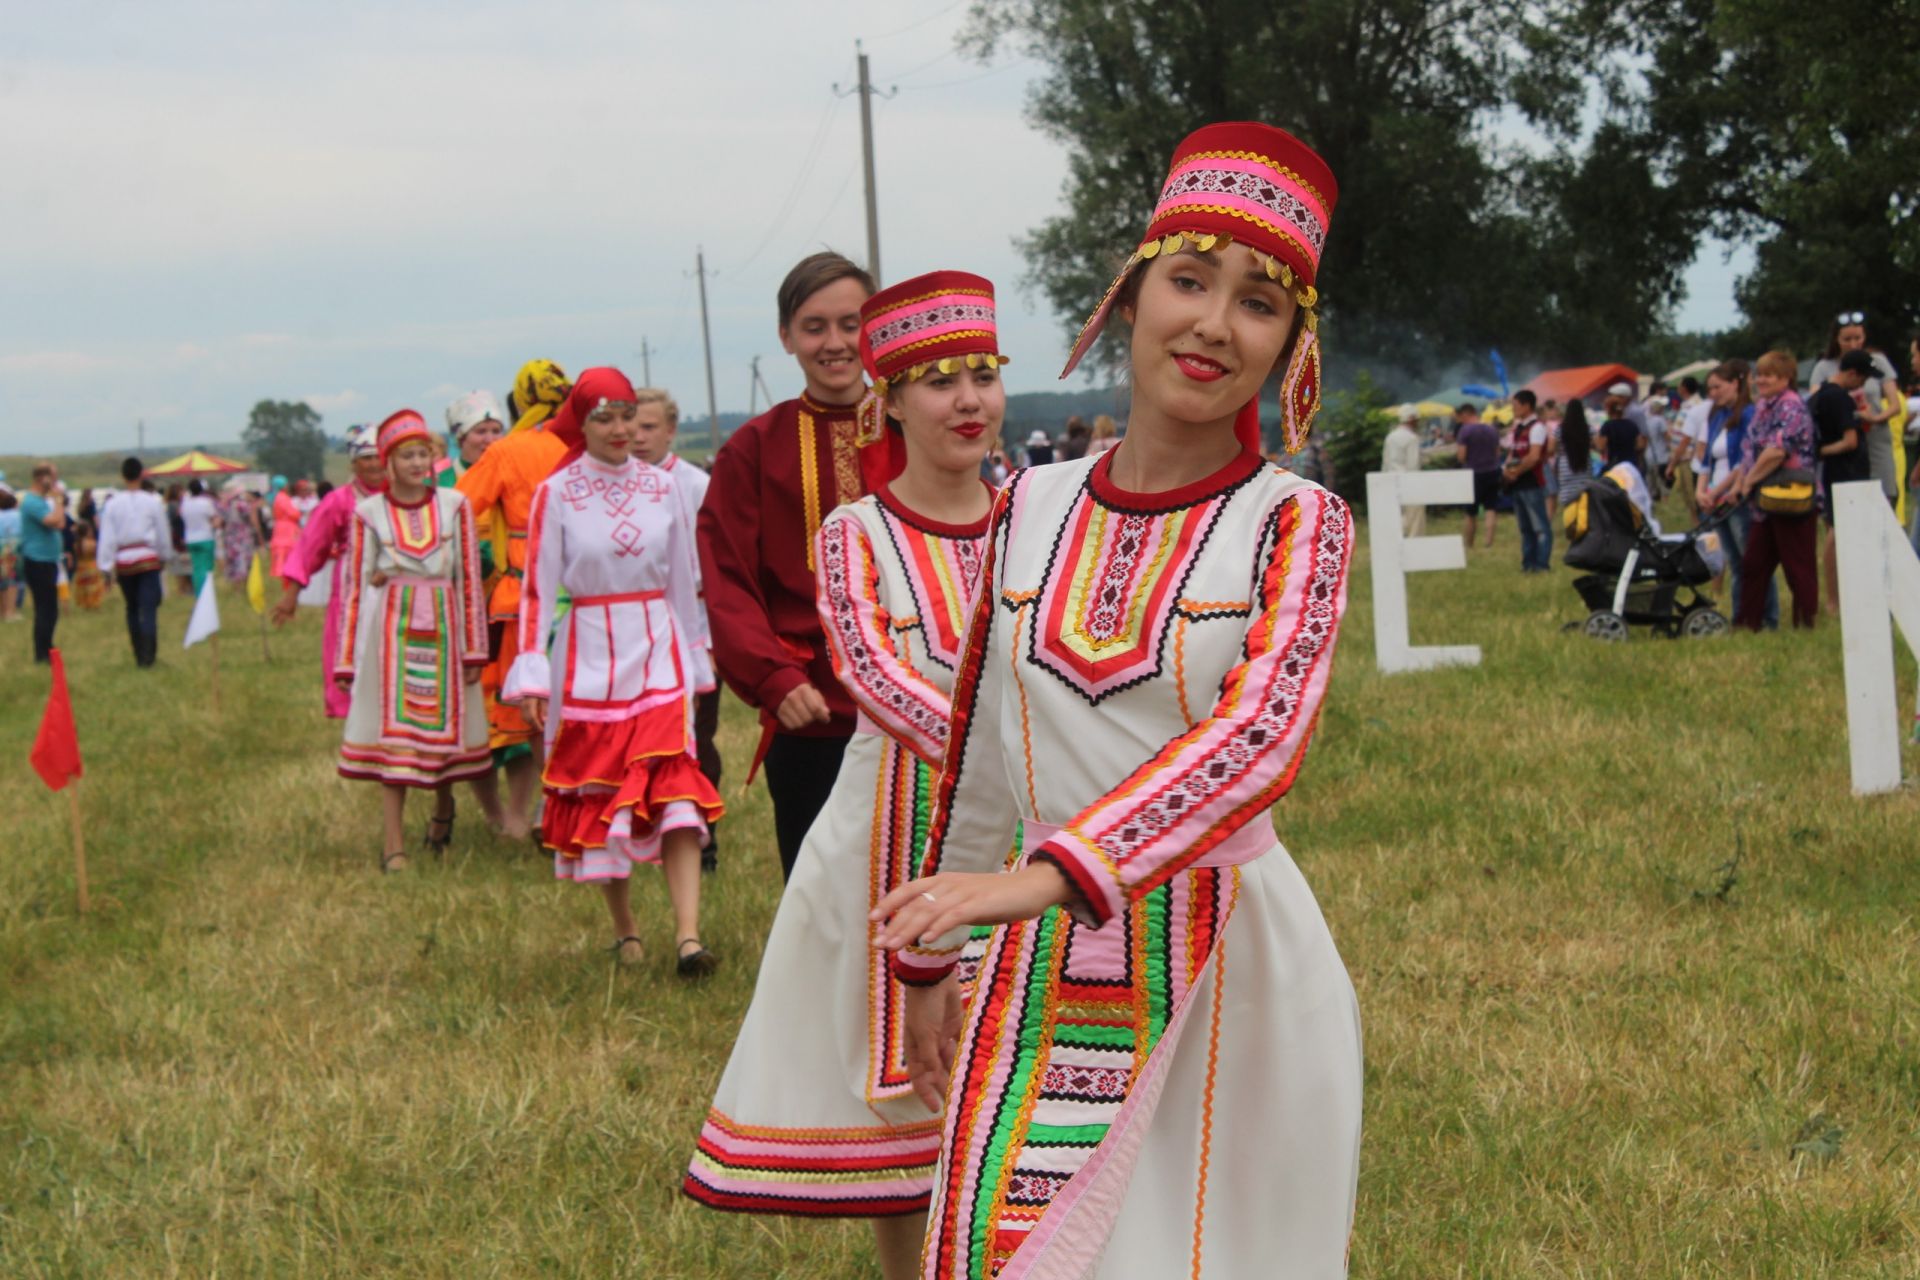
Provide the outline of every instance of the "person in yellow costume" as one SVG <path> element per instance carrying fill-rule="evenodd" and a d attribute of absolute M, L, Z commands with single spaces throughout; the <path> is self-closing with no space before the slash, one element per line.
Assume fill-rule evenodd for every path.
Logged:
<path fill-rule="evenodd" d="M 490 447 L 456 484 L 472 506 L 477 524 L 490 533 L 495 549 L 493 564 L 502 567 L 488 587 L 490 659 L 482 674 L 482 686 L 488 695 L 489 737 L 497 762 L 506 769 L 508 788 L 502 823 L 505 834 L 522 839 L 532 832 L 531 815 L 541 776 L 537 732 L 516 707 L 499 701 L 499 691 L 518 651 L 516 631 L 526 559 L 527 523 L 534 491 L 562 460 L 567 446 L 542 428 L 572 388 L 560 366 L 542 358 L 524 364 L 515 379 L 509 411 L 517 415 L 511 433 Z"/>

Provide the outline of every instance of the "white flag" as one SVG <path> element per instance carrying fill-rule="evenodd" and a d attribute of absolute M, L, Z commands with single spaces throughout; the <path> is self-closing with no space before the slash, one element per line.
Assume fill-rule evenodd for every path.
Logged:
<path fill-rule="evenodd" d="M 215 587 L 215 575 L 209 574 L 202 584 L 186 632 L 183 648 L 189 647 L 212 636 L 221 629 Z"/>

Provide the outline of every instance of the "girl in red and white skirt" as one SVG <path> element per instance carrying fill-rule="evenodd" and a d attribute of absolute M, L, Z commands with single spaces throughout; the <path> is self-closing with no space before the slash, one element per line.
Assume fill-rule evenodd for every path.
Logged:
<path fill-rule="evenodd" d="M 628 879 L 633 862 L 661 862 L 676 919 L 677 970 L 685 977 L 705 976 L 718 964 L 699 939 L 700 848 L 723 809 L 716 790 L 699 771 L 691 728 L 694 695 L 713 686 L 697 595 L 694 540 L 666 472 L 628 456 L 637 418 L 634 388 L 615 368 L 585 371 L 548 427 L 571 451 L 533 496 L 519 622 L 519 653 L 505 679 L 502 698 L 519 704 L 547 740 L 543 839 L 554 851 L 557 877 L 600 884 L 616 929 L 615 954 L 622 963 L 637 963 L 643 954 L 630 908 Z M 564 586 L 572 603 L 547 643 L 557 591 Z"/>

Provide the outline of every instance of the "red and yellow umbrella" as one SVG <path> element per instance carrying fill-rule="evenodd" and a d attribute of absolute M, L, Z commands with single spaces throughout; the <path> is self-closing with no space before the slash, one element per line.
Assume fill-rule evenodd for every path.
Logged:
<path fill-rule="evenodd" d="M 147 469 L 147 475 L 154 476 L 233 474 L 248 471 L 246 464 L 195 449 L 170 460 Z"/>

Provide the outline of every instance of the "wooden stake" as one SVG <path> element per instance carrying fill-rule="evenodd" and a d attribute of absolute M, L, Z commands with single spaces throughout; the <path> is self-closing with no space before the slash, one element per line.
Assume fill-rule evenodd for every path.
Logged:
<path fill-rule="evenodd" d="M 78 779 L 69 780 L 66 790 L 69 798 L 70 822 L 75 856 L 78 909 L 83 916 L 90 911 L 90 900 L 81 816 L 77 797 Z"/>

